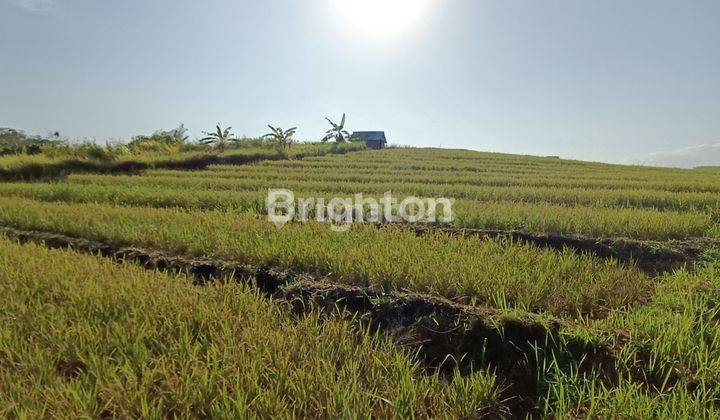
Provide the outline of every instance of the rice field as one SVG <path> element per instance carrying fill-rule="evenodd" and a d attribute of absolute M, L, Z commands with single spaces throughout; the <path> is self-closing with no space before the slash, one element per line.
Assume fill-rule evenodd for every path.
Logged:
<path fill-rule="evenodd" d="M 647 290 L 649 280 L 644 274 L 613 262 L 571 252 L 558 253 L 528 245 L 476 238 L 419 237 L 403 229 L 377 229 L 371 226 L 359 226 L 346 235 L 339 235 L 321 224 L 291 225 L 279 230 L 272 224 L 253 215 L 222 212 L 195 212 L 173 209 L 129 208 L 93 204 L 89 205 L 34 203 L 23 198 L 0 202 L 0 224 L 25 230 L 44 231 L 120 244 L 128 244 L 163 250 L 171 254 L 186 254 L 247 262 L 260 266 L 275 266 L 332 278 L 352 284 L 392 290 L 402 290 L 441 295 L 450 299 L 463 299 L 481 303 L 506 301 L 523 308 L 545 309 L 557 314 L 589 314 L 601 304 L 619 308 L 641 298 Z M 447 266 L 457 267 L 452 273 L 448 273 Z"/>
<path fill-rule="evenodd" d="M 0 196 L 26 197 L 42 201 L 62 201 L 82 203 L 101 203 L 156 207 L 176 207 L 200 210 L 226 210 L 264 214 L 264 203 L 268 188 L 279 187 L 293 190 L 297 195 L 323 197 L 350 196 L 361 193 L 369 197 L 379 197 L 388 190 L 401 196 L 446 197 L 455 200 L 456 217 L 452 224 L 457 227 L 518 230 L 591 236 L 662 240 L 717 236 L 720 207 L 720 181 L 700 171 L 629 167 L 568 161 L 549 158 L 521 158 L 475 152 L 414 149 L 391 149 L 381 152 L 356 152 L 349 155 L 330 155 L 300 159 L 275 160 L 246 165 L 217 165 L 198 171 L 150 170 L 138 175 L 71 174 L 64 180 L 51 183 L 0 184 Z"/>
<path fill-rule="evenodd" d="M 303 417 L 436 416 L 460 417 L 501 412 L 500 383 L 491 373 L 479 373 L 449 381 L 437 375 L 420 375 L 420 368 L 413 354 L 398 348 L 386 339 L 368 334 L 350 319 L 323 320 L 316 313 L 297 320 L 281 307 L 240 285 L 198 288 L 182 277 L 171 278 L 162 274 L 65 251 L 49 251 L 34 245 L 19 246 L 0 238 L 0 416 L 7 418 L 119 418 L 289 416 Z"/>
<path fill-rule="evenodd" d="M 161 273 L 106 258 L 0 241 L 0 411 L 3 417 L 322 417 L 474 418 L 478 417 L 633 418 L 712 418 L 718 415 L 720 352 L 720 178 L 712 167 L 689 170 L 614 165 L 538 157 L 440 149 L 330 150 L 327 145 L 304 145 L 292 153 L 242 164 L 211 164 L 190 170 L 152 165 L 135 172 L 69 171 L 50 178 L 0 183 L 0 227 L 59 234 L 120 246 L 137 247 L 166 255 L 240 263 L 312 277 L 315 281 L 391 295 L 429 296 L 469 308 L 551 318 L 564 333 L 584 339 L 576 353 L 561 353 L 544 337 L 522 352 L 522 377 L 492 362 L 443 373 L 423 368 L 415 352 L 434 343 L 418 343 L 369 330 L 362 318 L 322 314 L 319 307 L 301 317 L 249 286 L 216 282 L 209 286 L 194 286 L 186 276 Z M 659 275 L 643 271 L 634 265 L 588 251 L 550 248 L 507 239 L 432 233 L 421 235 L 403 225 L 354 224 L 347 232 L 334 232 L 326 222 L 290 223 L 280 229 L 267 220 L 265 200 L 269 188 L 287 188 L 304 197 L 381 197 L 387 190 L 398 196 L 453 198 L 454 219 L 446 227 L 522 231 L 530 234 L 596 238 L 611 248 L 616 241 L 635 241 L 659 252 L 681 242 L 692 259 L 683 267 Z"/>
<path fill-rule="evenodd" d="M 114 173 L 133 172 L 155 168 L 172 168 L 195 169 L 202 168 L 214 163 L 223 163 L 242 164 L 262 160 L 273 160 L 311 156 L 321 156 L 329 153 L 340 154 L 364 149 L 364 145 L 353 142 L 341 144 L 298 144 L 291 150 L 279 149 L 270 145 L 260 146 L 249 145 L 230 149 L 219 153 L 205 150 L 166 152 L 119 153 L 116 149 L 123 150 L 123 147 L 109 145 L 104 148 L 90 143 L 89 147 L 99 155 L 74 154 L 72 149 L 51 154 L 44 153 L 33 155 L 10 155 L 0 156 L 0 181 L 45 180 L 61 177 L 71 173 L 91 172 L 96 173 Z"/>

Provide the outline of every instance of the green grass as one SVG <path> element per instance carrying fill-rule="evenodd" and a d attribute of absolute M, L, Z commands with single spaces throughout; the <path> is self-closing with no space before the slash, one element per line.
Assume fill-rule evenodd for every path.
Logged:
<path fill-rule="evenodd" d="M 0 157 L 0 180 L 10 181 L 60 178 L 70 173 L 122 173 L 156 168 L 177 169 L 192 169 L 203 168 L 211 164 L 243 164 L 263 160 L 299 159 L 308 156 L 321 156 L 327 154 L 341 154 L 364 149 L 364 145 L 354 142 L 341 144 L 313 143 L 298 144 L 288 149 L 281 149 L 273 147 L 243 147 L 231 149 L 220 153 L 214 153 L 210 151 L 196 151 L 172 153 L 149 152 L 138 154 L 130 154 L 104 159 L 75 158 L 71 157 L 50 157 L 43 155 L 30 156 L 16 155 Z"/>
<path fill-rule="evenodd" d="M 720 326 L 717 321 L 720 310 L 720 264 L 711 264 L 695 273 L 683 270 L 663 276 L 648 305 L 637 307 L 627 312 L 614 312 L 606 319 L 588 322 L 588 327 L 620 332 L 628 340 L 619 351 L 615 367 L 619 375 L 618 383 L 612 385 L 588 379 L 577 373 L 562 372 L 549 365 L 543 376 L 548 386 L 546 410 L 562 417 L 615 418 L 715 418 L 719 415 L 718 408 L 720 393 Z"/>
<path fill-rule="evenodd" d="M 711 216 L 701 212 L 660 211 L 652 209 L 610 208 L 587 206 L 569 206 L 539 202 L 483 201 L 457 200 L 453 207 L 456 218 L 452 224 L 457 227 L 490 229 L 523 230 L 535 232 L 578 234 L 597 237 L 614 236 L 661 240 L 708 236 L 717 236 Z M 283 183 L 274 184 L 260 183 L 253 188 L 234 190 L 217 190 L 203 184 L 184 185 L 182 179 L 162 182 L 153 177 L 80 175 L 71 177 L 72 183 L 12 183 L 0 184 L 0 197 L 24 197 L 42 201 L 61 201 L 73 203 L 105 203 L 137 206 L 166 207 L 178 207 L 196 210 L 221 210 L 250 211 L 260 214 L 266 214 L 265 203 L 267 185 L 289 186 Z M 351 189 L 343 189 L 339 194 L 333 195 L 325 191 L 294 189 L 297 197 L 323 197 L 327 200 L 336 196 L 353 197 L 346 194 Z M 366 198 L 380 195 L 365 194 Z"/>
<path fill-rule="evenodd" d="M 296 319 L 284 308 L 239 285 L 195 287 L 184 277 L 173 277 L 66 251 L 51 251 L 32 245 L 18 246 L 0 238 L 0 416 L 24 418 L 70 418 L 111 416 L 135 418 L 267 417 L 282 416 L 338 418 L 380 416 L 459 417 L 496 412 L 503 407 L 498 400 L 499 386 L 492 374 L 478 373 L 448 381 L 435 375 L 423 375 L 414 356 L 392 345 L 388 340 L 366 335 L 351 319 L 322 320 L 315 314 Z"/>
<path fill-rule="evenodd" d="M 170 180 L 192 181 L 219 188 L 234 189 L 249 187 L 262 183 L 281 183 L 290 182 L 294 188 L 306 190 L 313 186 L 321 191 L 363 190 L 367 192 L 383 192 L 390 189 L 428 195 L 446 194 L 457 199 L 521 201 L 544 202 L 569 205 L 594 205 L 608 207 L 639 207 L 674 210 L 693 210 L 719 207 L 720 201 L 716 191 L 688 191 L 660 190 L 636 183 L 633 189 L 626 185 L 588 184 L 568 183 L 562 177 L 546 178 L 540 181 L 533 176 L 526 182 L 520 181 L 521 175 L 508 174 L 500 177 L 474 175 L 470 172 L 456 174 L 439 171 L 398 170 L 390 171 L 383 169 L 371 171 L 340 167 L 332 169 L 314 165 L 315 160 L 305 160 L 302 167 L 287 166 L 265 162 L 259 165 L 235 166 L 214 166 L 208 171 L 189 172 L 160 170 L 149 173 L 147 179 L 159 182 Z M 346 157 L 341 159 L 350 162 L 355 160 Z"/>
<path fill-rule="evenodd" d="M 127 417 L 286 416 L 386 416 L 457 417 L 504 411 L 500 392 L 504 379 L 480 372 L 450 380 L 422 373 L 414 357 L 380 337 L 368 336 L 354 321 L 343 319 L 321 320 L 316 314 L 295 318 L 284 308 L 237 284 L 195 287 L 183 276 L 174 277 L 67 251 L 52 251 L 33 245 L 17 245 L 0 238 L 0 415 L 7 417 L 96 417 L 104 413 Z M 575 362 L 541 354 L 527 362 L 536 366 L 543 391 L 537 405 L 542 413 L 563 418 L 633 417 L 638 418 L 715 418 L 717 411 L 720 336 L 716 319 L 719 310 L 720 266 L 712 265 L 694 275 L 684 270 L 664 277 L 650 304 L 597 321 L 587 321 L 585 328 L 623 331 L 628 337 L 614 366 L 621 378 L 613 384 L 568 369 Z"/>
<path fill-rule="evenodd" d="M 381 151 L 359 151 L 304 145 L 288 158 L 245 165 L 211 165 L 200 171 L 154 169 L 135 176 L 71 175 L 59 183 L 0 183 L 0 224 L 159 250 L 171 254 L 236 260 L 260 266 L 277 266 L 317 275 L 327 281 L 443 296 L 457 302 L 562 316 L 561 345 L 540 344 L 518 367 L 518 376 L 480 371 L 447 379 L 424 374 L 413 355 L 380 337 L 369 337 L 354 319 L 291 316 L 284 308 L 239 285 L 193 287 L 184 276 L 175 278 L 91 257 L 0 242 L 0 417 L 95 417 L 104 412 L 126 417 L 410 417 L 454 418 L 504 412 L 518 400 L 502 400 L 525 385 L 527 368 L 536 378 L 535 414 L 556 418 L 717 418 L 720 396 L 720 270 L 716 246 L 704 249 L 698 264 L 653 278 L 610 260 L 497 240 L 430 235 L 419 237 L 404 229 L 357 226 L 342 234 L 316 223 L 290 224 L 280 230 L 264 220 L 264 198 L 268 187 L 293 188 L 299 196 L 376 196 L 389 189 L 396 193 L 457 198 L 455 226 L 662 240 L 720 236 L 720 182 L 715 169 L 688 170 L 601 164 L 560 159 L 455 150 L 398 148 Z M 602 371 L 587 371 L 587 361 L 607 356 Z M 591 344 L 583 353 L 569 351 L 580 342 Z M 612 353 L 592 353 L 609 345 Z M 0 158 L 0 168 L 13 160 Z"/>
<path fill-rule="evenodd" d="M 549 233 L 575 234 L 598 237 L 627 237 L 646 240 L 684 239 L 707 236 L 720 237 L 716 214 L 720 209 L 720 182 L 701 170 L 684 170 L 613 165 L 545 158 L 438 149 L 389 149 L 382 151 L 355 151 L 355 145 L 301 144 L 292 148 L 287 160 L 264 149 L 248 148 L 229 151 L 213 158 L 229 162 L 251 159 L 266 159 L 256 164 L 244 165 L 215 165 L 201 171 L 173 170 L 148 170 L 141 176 L 86 174 L 70 174 L 67 183 L 1 185 L 0 195 L 25 197 L 46 201 L 91 202 L 158 207 L 179 207 L 198 210 L 224 210 L 264 212 L 264 200 L 268 187 L 292 188 L 298 195 L 320 197 L 349 196 L 359 193 L 376 197 L 391 189 L 396 196 L 447 197 L 456 200 L 454 226 L 487 229 L 510 229 Z M 184 155 L 163 158 L 147 155 L 148 167 L 181 167 L 194 160 Z"/>
<path fill-rule="evenodd" d="M 464 238 L 435 235 L 419 237 L 407 230 L 398 228 L 378 229 L 372 226 L 356 226 L 342 234 L 332 231 L 325 223 L 290 224 L 281 229 L 255 215 L 223 212 L 192 212 L 174 209 L 130 208 L 105 205 L 46 203 L 11 198 L 0 202 L 0 225 L 66 234 L 73 236 L 153 248 L 167 251 L 242 261 L 261 266 L 276 265 L 331 278 L 338 281 L 390 290 L 408 289 L 413 291 L 440 295 L 453 299 L 482 303 L 508 302 L 520 308 L 573 316 L 579 313 L 589 314 L 606 307 L 619 308 L 641 299 L 652 285 L 651 280 L 639 271 L 623 267 L 611 260 L 603 260 L 569 251 L 561 253 L 528 245 L 514 244 L 504 240 L 485 240 L 475 237 Z"/>
<path fill-rule="evenodd" d="M 357 191 L 372 194 L 381 194 L 389 190 L 404 194 L 413 194 L 425 196 L 444 196 L 460 199 L 480 201 L 499 201 L 542 202 L 566 205 L 589 205 L 604 207 L 648 208 L 662 210 L 681 210 L 692 211 L 718 207 L 720 200 L 716 192 L 690 192 L 658 191 L 638 189 L 593 189 L 527 186 L 479 186 L 452 182 L 446 183 L 424 181 L 414 182 L 390 175 L 385 178 L 376 174 L 368 174 L 362 171 L 346 173 L 338 178 L 324 172 L 320 173 L 320 168 L 313 168 L 297 173 L 291 172 L 287 173 L 275 171 L 271 173 L 254 173 L 250 171 L 263 166 L 249 165 L 244 171 L 230 172 L 202 171 L 187 173 L 179 171 L 153 171 L 142 177 L 125 177 L 79 176 L 72 179 L 76 182 L 89 183 L 181 187 L 190 189 L 199 188 L 209 188 L 219 190 L 257 190 L 266 189 L 268 185 L 283 185 L 289 189 L 330 193 L 346 193 Z"/>
<path fill-rule="evenodd" d="M 699 176 L 697 172 L 686 171 L 696 176 L 687 179 L 679 174 L 658 174 L 645 167 L 642 172 L 630 172 L 633 167 L 626 167 L 628 173 L 610 174 L 606 172 L 588 172 L 593 163 L 584 163 L 588 170 L 561 168 L 549 168 L 543 172 L 540 168 L 530 169 L 493 163 L 486 164 L 474 169 L 461 169 L 453 167 L 456 161 L 451 160 L 443 165 L 419 165 L 406 156 L 390 160 L 384 159 L 378 160 L 365 157 L 369 152 L 355 153 L 352 160 L 329 159 L 317 159 L 298 161 L 268 162 L 252 167 L 245 167 L 222 165 L 212 165 L 207 168 L 217 176 L 233 178 L 237 176 L 259 174 L 268 175 L 273 174 L 286 175 L 301 174 L 307 179 L 323 180 L 325 175 L 329 179 L 351 180 L 372 182 L 392 175 L 396 180 L 417 183 L 444 184 L 453 185 L 546 187 L 623 190 L 623 189 L 666 192 L 720 192 L 720 183 L 707 175 Z M 156 174 L 189 177 L 195 174 L 168 170 L 158 170 Z M 201 171 L 197 176 L 206 176 Z"/>

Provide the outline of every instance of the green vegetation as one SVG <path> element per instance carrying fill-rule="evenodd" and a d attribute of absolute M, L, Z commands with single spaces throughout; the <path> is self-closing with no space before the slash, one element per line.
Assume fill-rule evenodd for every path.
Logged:
<path fill-rule="evenodd" d="M 262 138 L 269 138 L 276 142 L 283 148 L 287 148 L 291 146 L 294 142 L 293 136 L 297 129 L 297 127 L 293 127 L 284 131 L 281 127 L 273 127 L 272 125 L 268 125 L 272 133 L 265 134 Z"/>
<path fill-rule="evenodd" d="M 49 251 L 32 245 L 18 246 L 0 238 L 0 400 L 0 417 L 33 418 L 127 417 L 131 418 L 282 416 L 290 414 L 300 417 L 439 416 L 464 417 L 500 410 L 499 386 L 492 374 L 479 373 L 447 381 L 437 375 L 423 375 L 413 355 L 392 345 L 388 340 L 370 336 L 349 319 L 323 320 L 315 313 L 297 320 L 285 309 L 239 285 L 198 288 L 182 277 L 175 278 L 66 251 Z"/>
<path fill-rule="evenodd" d="M 638 271 L 622 267 L 614 262 L 568 252 L 559 254 L 532 246 L 478 238 L 455 238 L 439 235 L 420 237 L 406 230 L 391 228 L 381 230 L 371 226 L 356 226 L 346 235 L 337 234 L 324 225 L 314 223 L 289 225 L 282 229 L 254 215 L 219 212 L 193 212 L 171 209 L 127 208 L 104 205 L 39 203 L 21 199 L 8 199 L 0 203 L 0 224 L 28 230 L 52 232 L 122 244 L 130 244 L 177 253 L 244 261 L 260 266 L 278 266 L 363 286 L 370 285 L 388 290 L 409 290 L 482 303 L 506 302 L 523 309 L 544 309 L 553 313 L 574 316 L 578 313 L 590 314 L 605 307 L 620 308 L 641 298 L 649 288 L 649 279 Z M 450 276 L 447 267 L 455 267 Z"/>
<path fill-rule="evenodd" d="M 330 153 L 342 154 L 363 149 L 364 145 L 357 142 L 338 144 L 325 144 L 315 143 L 299 144 L 291 150 L 279 150 L 273 142 L 248 140 L 242 147 L 229 149 L 222 152 L 211 152 L 200 150 L 181 151 L 143 152 L 137 154 L 121 152 L 128 149 L 123 145 L 104 148 L 88 143 L 86 148 L 97 149 L 103 157 L 94 157 L 90 155 L 75 157 L 64 152 L 56 156 L 51 154 L 6 156 L 0 158 L 0 180 L 21 180 L 54 179 L 65 176 L 70 173 L 119 173 L 136 172 L 155 168 L 176 169 L 193 169 L 204 168 L 212 164 L 242 164 L 264 160 L 300 159 L 307 156 L 320 156 Z"/>
<path fill-rule="evenodd" d="M 292 152 L 285 150 L 294 142 L 292 138 L 296 128 L 274 133 L 280 136 L 274 139 L 237 137 L 231 133 L 231 126 L 224 129 L 218 124 L 215 131 L 204 133 L 205 137 L 196 141 L 190 141 L 185 128 L 182 124 L 172 130 L 159 130 L 149 135 L 134 136 L 129 142 L 108 142 L 103 146 L 88 140 L 70 142 L 59 137 L 59 133 L 55 133 L 48 138 L 29 136 L 18 130 L 0 127 L 0 181 L 12 181 L 61 178 L 69 173 L 81 172 L 102 173 L 135 172 L 154 168 L 175 169 L 200 169 L 212 164 L 242 164 L 262 160 L 301 158 L 307 156 L 319 156 L 329 153 L 344 153 L 363 149 L 364 145 L 360 142 L 337 144 L 330 146 L 319 143 L 305 143 Z"/>
<path fill-rule="evenodd" d="M 0 156 L 9 155 L 18 155 L 22 154 L 31 155 L 35 155 L 41 153 L 46 146 L 51 143 L 51 140 L 45 139 L 39 136 L 29 136 L 20 130 L 9 128 L 0 128 Z"/>
<path fill-rule="evenodd" d="M 176 128 L 169 130 L 159 130 L 148 136 L 144 135 L 135 136 L 127 145 L 127 151 L 135 154 L 154 153 L 164 153 L 168 154 L 191 150 L 197 147 L 189 142 L 189 137 L 187 134 L 187 130 L 182 124 Z"/>
<path fill-rule="evenodd" d="M 622 332 L 626 343 L 619 349 L 615 367 L 618 376 L 613 385 L 583 377 L 578 373 L 561 372 L 554 366 L 548 366 L 544 379 L 547 383 L 546 409 L 561 417 L 615 418 L 716 418 L 719 414 L 717 404 L 720 393 L 720 330 L 718 319 L 720 312 L 720 264 L 712 264 L 695 273 L 680 270 L 659 280 L 658 287 L 647 305 L 637 307 L 628 312 L 612 312 L 607 319 L 587 322 L 589 327 Z"/>
<path fill-rule="evenodd" d="M 337 143 L 346 142 L 350 137 L 349 132 L 345 130 L 346 115 L 344 113 L 340 122 L 336 123 L 326 117 L 326 119 L 332 128 L 326 131 L 326 134 L 322 141 L 325 142 L 329 140 L 333 140 Z"/>
<path fill-rule="evenodd" d="M 0 415 L 12 417 L 139 416 L 220 417 L 224 416 L 385 417 L 389 416 L 449 418 L 512 414 L 565 418 L 715 418 L 720 397 L 720 181 L 715 168 L 688 170 L 638 167 L 458 150 L 393 148 L 373 152 L 354 142 L 302 144 L 278 148 L 278 139 L 289 131 L 276 128 L 272 139 L 243 141 L 223 152 L 185 149 L 182 131 L 159 132 L 128 147 L 138 151 L 104 160 L 81 158 L 82 170 L 47 169 L 67 160 L 43 154 L 0 157 L 0 174 L 34 170 L 47 176 L 66 174 L 49 182 L 0 182 L 0 226 L 49 232 L 192 258 L 209 258 L 312 275 L 320 282 L 367 287 L 375 291 L 431 295 L 519 320 L 534 313 L 561 326 L 562 333 L 535 342 L 513 369 L 471 365 L 448 376 L 421 369 L 418 346 L 444 349 L 436 342 L 369 334 L 360 320 L 309 310 L 309 315 L 294 315 L 287 306 L 240 285 L 191 286 L 184 276 L 175 278 L 96 258 L 0 241 L 0 408 Z M 686 248 L 690 263 L 670 273 L 650 274 L 592 253 L 546 248 L 505 240 L 432 233 L 420 235 L 405 227 L 358 224 L 341 234 L 320 223 L 291 223 L 280 229 L 264 219 L 267 188 L 289 188 L 301 197 L 378 197 L 390 189 L 395 196 L 446 197 L 455 199 L 453 227 L 518 230 L 609 238 L 608 248 L 625 238 L 660 241 L 644 245 L 657 254 Z M 518 345 L 517 331 L 507 330 L 503 349 Z M 410 319 L 423 316 L 417 308 L 401 315 Z M 117 174 L 114 165 L 126 165 L 125 174 Z M 482 355 L 487 342 L 472 347 Z M 345 123 L 333 124 L 333 138 Z"/>
<path fill-rule="evenodd" d="M 210 132 L 204 132 L 205 137 L 200 140 L 201 144 L 210 145 L 222 153 L 230 144 L 239 142 L 240 140 L 231 133 L 232 127 L 228 127 L 223 130 L 219 124 L 216 127 L 216 131 Z"/>
<path fill-rule="evenodd" d="M 175 206 L 200 210 L 218 209 L 264 213 L 264 203 L 268 187 L 291 188 L 299 197 L 350 197 L 357 193 L 379 198 L 386 190 L 402 196 L 445 197 L 455 199 L 455 220 L 451 225 L 460 227 L 587 235 L 595 237 L 624 237 L 653 240 L 684 239 L 692 237 L 719 237 L 720 180 L 692 170 L 647 168 L 459 151 L 428 151 L 424 149 L 389 149 L 379 152 L 363 151 L 344 156 L 340 153 L 362 147 L 353 142 L 326 144 L 299 144 L 288 150 L 236 149 L 203 161 L 202 156 L 180 156 L 149 162 L 146 167 L 203 167 L 197 162 L 236 163 L 259 161 L 251 165 L 212 165 L 200 171 L 157 169 L 135 176 L 88 174 L 70 175 L 65 182 L 50 184 L 7 185 L 0 188 L 1 196 L 21 196 L 49 201 L 113 203 L 157 207 Z"/>
<path fill-rule="evenodd" d="M 107 203 L 155 207 L 178 207 L 200 210 L 218 210 L 249 211 L 265 215 L 265 202 L 268 185 L 299 186 L 292 190 L 301 197 L 315 196 L 327 198 L 338 196 L 353 197 L 344 190 L 336 194 L 317 189 L 327 189 L 322 186 L 315 187 L 291 180 L 278 184 L 269 184 L 260 180 L 240 185 L 234 180 L 229 183 L 221 179 L 155 175 L 151 173 L 145 176 L 70 175 L 68 182 L 47 184 L 29 183 L 0 184 L 0 196 L 14 196 L 30 198 L 42 201 L 61 201 L 83 203 Z M 702 212 L 663 211 L 644 208 L 635 209 L 600 206 L 568 206 L 544 202 L 481 201 L 457 200 L 453 208 L 457 216 L 452 225 L 458 227 L 497 229 L 513 229 L 537 232 L 556 232 L 577 233 L 593 236 L 623 236 L 641 239 L 677 239 L 714 234 L 710 230 L 714 225 L 710 216 Z M 381 194 L 366 194 L 367 197 L 379 198 Z"/>

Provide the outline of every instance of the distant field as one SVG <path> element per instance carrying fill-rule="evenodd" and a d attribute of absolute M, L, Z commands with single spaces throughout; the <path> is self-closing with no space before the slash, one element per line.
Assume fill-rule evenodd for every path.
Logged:
<path fill-rule="evenodd" d="M 309 276 L 320 283 L 351 286 L 380 293 L 434 296 L 472 308 L 502 310 L 524 319 L 538 315 L 556 322 L 562 336 L 582 337 L 583 346 L 562 345 L 563 354 L 554 351 L 557 337 L 538 332 L 531 350 L 521 348 L 523 362 L 513 370 L 492 360 L 444 373 L 420 365 L 414 351 L 430 344 L 370 331 L 362 318 L 326 317 L 318 311 L 300 317 L 245 285 L 191 286 L 186 278 L 145 271 L 135 265 L 0 240 L 0 342 L 0 403 L 6 416 L 98 415 L 106 410 L 118 416 L 205 416 L 230 411 L 239 415 L 360 416 L 477 417 L 485 414 L 578 417 L 715 417 L 720 394 L 720 180 L 715 169 L 686 170 L 627 166 L 458 150 L 397 148 L 380 151 L 331 150 L 328 145 L 304 145 L 287 153 L 257 156 L 244 164 L 211 164 L 192 171 L 154 163 L 140 171 L 61 171 L 36 182 L 0 182 L 0 227 L 60 234 L 118 246 L 132 246 L 169 256 L 226 261 Z M 686 266 L 652 273 L 628 261 L 615 259 L 595 250 L 553 248 L 507 239 L 437 233 L 419 234 L 406 226 L 356 225 L 341 234 L 320 223 L 291 223 L 280 230 L 264 218 L 267 188 L 287 188 L 304 197 L 379 197 L 390 189 L 396 196 L 445 197 L 454 199 L 455 220 L 446 227 L 522 231 L 528 235 L 595 238 L 598 250 L 629 242 L 637 251 L 688 257 Z M 69 380 L 57 364 L 82 367 Z M 402 316 L 413 321 L 432 316 L 419 310 Z M 472 349 L 476 361 L 490 342 L 478 342 Z M 34 347 L 23 345 L 32 338 L 27 331 L 40 332 Z M 5 168 L 12 172 L 23 165 L 8 159 Z M 512 342 L 514 332 L 509 329 L 504 340 Z"/>
<path fill-rule="evenodd" d="M 162 152 L 125 153 L 115 156 L 100 146 L 93 146 L 93 150 L 97 150 L 98 156 L 74 156 L 71 151 L 62 152 L 56 156 L 43 154 L 31 155 L 10 155 L 0 156 L 0 181 L 47 180 L 65 176 L 72 173 L 127 173 L 156 168 L 187 169 L 200 169 L 214 163 L 233 164 L 243 164 L 264 160 L 274 160 L 312 156 L 320 156 L 330 153 L 342 153 L 364 149 L 364 145 L 356 142 L 338 144 L 333 143 L 299 144 L 290 150 L 269 146 L 248 146 L 233 148 L 219 153 L 208 150 L 166 153 Z"/>
<path fill-rule="evenodd" d="M 517 157 L 474 152 L 415 149 L 393 149 L 380 152 L 361 152 L 295 160 L 270 161 L 240 166 L 218 165 L 202 171 L 149 171 L 140 176 L 116 175 L 70 175 L 66 181 L 52 184 L 22 184 L 0 185 L 0 195 L 26 197 L 46 201 L 90 202 L 159 207 L 179 207 L 203 210 L 218 209 L 264 213 L 264 202 L 268 187 L 290 188 L 298 195 L 328 197 L 360 193 L 377 197 L 390 190 L 397 194 L 430 197 L 444 196 L 457 200 L 455 226 L 492 229 L 510 229 L 596 236 L 621 236 L 640 239 L 681 239 L 690 237 L 719 236 L 720 180 L 708 176 L 703 172 L 587 163 L 547 158 Z"/>

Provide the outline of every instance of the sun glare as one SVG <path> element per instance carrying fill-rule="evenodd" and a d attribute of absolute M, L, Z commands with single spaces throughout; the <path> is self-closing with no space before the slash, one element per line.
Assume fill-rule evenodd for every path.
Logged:
<path fill-rule="evenodd" d="M 361 35 L 365 37 L 386 39 L 395 37 L 408 32 L 428 14 L 432 0 L 332 0 L 333 9 L 339 16 L 339 23 L 355 35 Z"/>

